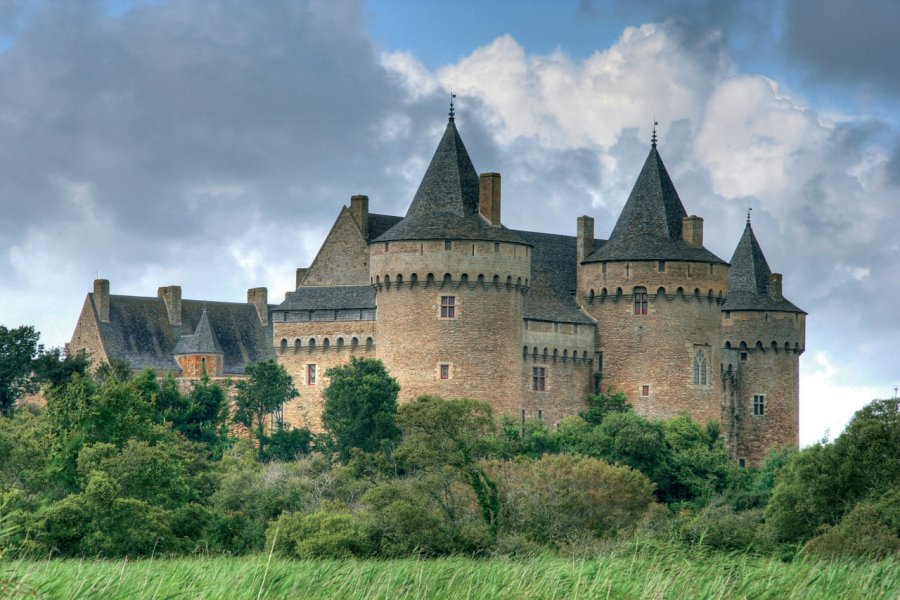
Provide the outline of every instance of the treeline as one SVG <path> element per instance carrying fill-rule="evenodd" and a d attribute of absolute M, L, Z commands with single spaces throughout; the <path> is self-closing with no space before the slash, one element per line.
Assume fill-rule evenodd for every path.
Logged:
<path fill-rule="evenodd" d="M 613 392 L 588 397 L 589 409 L 550 430 L 542 422 L 497 420 L 485 402 L 424 397 L 397 407 L 398 386 L 378 360 L 360 360 L 329 370 L 323 417 L 325 434 L 289 428 L 275 418 L 281 403 L 297 394 L 283 368 L 273 362 L 257 363 L 237 386 L 232 407 L 221 387 L 205 378 L 183 393 L 173 378 L 161 380 L 150 371 L 135 376 L 115 364 L 88 373 L 80 358 L 56 355 L 41 381 L 47 402 L 45 409 L 10 408 L 0 420 L 0 554 L 27 556 L 128 556 L 275 551 L 290 557 L 374 557 L 523 554 L 565 549 L 586 552 L 638 536 L 661 543 L 792 557 L 807 553 L 828 556 L 886 556 L 900 551 L 900 419 L 897 400 L 876 401 L 857 413 L 845 432 L 832 443 L 823 442 L 801 451 L 777 450 L 758 468 L 738 469 L 723 449 L 717 424 L 700 425 L 685 415 L 666 421 L 648 421 L 632 411 L 622 395 Z M 236 424 L 251 435 L 235 436 Z"/>

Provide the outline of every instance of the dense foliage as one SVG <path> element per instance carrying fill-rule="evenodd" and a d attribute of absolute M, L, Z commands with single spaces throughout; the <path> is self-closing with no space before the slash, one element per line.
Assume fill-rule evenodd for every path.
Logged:
<path fill-rule="evenodd" d="M 283 368 L 273 362 L 254 364 L 236 385 L 204 378 L 190 384 L 111 364 L 86 374 L 85 359 L 40 351 L 34 346 L 29 376 L 42 385 L 46 408 L 10 408 L 0 422 L 0 553 L 22 556 L 133 556 L 215 553 L 239 554 L 271 550 L 288 557 L 371 557 L 524 555 L 545 551 L 582 551 L 631 539 L 791 558 L 801 555 L 883 557 L 900 552 L 900 426 L 897 400 L 877 401 L 859 411 L 840 438 L 799 451 L 777 449 L 761 466 L 738 470 L 723 448 L 716 424 L 698 424 L 684 414 L 666 421 L 650 421 L 633 412 L 621 394 L 609 392 L 588 397 L 588 409 L 551 430 L 539 420 L 522 424 L 495 418 L 486 402 L 425 396 L 397 407 L 397 385 L 379 361 L 357 360 L 328 372 L 325 434 L 287 427 L 272 415 L 297 392 Z"/>

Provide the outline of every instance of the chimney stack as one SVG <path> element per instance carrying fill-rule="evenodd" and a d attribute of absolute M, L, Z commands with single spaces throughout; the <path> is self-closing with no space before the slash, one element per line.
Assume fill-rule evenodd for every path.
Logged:
<path fill-rule="evenodd" d="M 501 175 L 498 173 L 482 173 L 480 177 L 479 200 L 479 212 L 493 227 L 500 227 L 501 223 Z"/>
<path fill-rule="evenodd" d="M 110 285 L 108 280 L 104 279 L 95 279 L 93 285 L 93 299 L 100 323 L 109 323 L 110 319 L 109 312 L 109 295 Z"/>
<path fill-rule="evenodd" d="M 182 323 L 182 291 L 180 286 L 171 285 L 173 286 L 162 287 L 158 288 L 158 298 L 164 299 L 170 324 L 180 326 Z"/>
<path fill-rule="evenodd" d="M 296 288 L 299 288 L 309 269 L 307 268 L 296 268 Z"/>
<path fill-rule="evenodd" d="M 782 286 L 782 274 L 778 273 L 773 273 L 769 276 L 768 291 L 769 295 L 776 301 L 780 302 L 783 301 Z"/>
<path fill-rule="evenodd" d="M 353 195 L 351 198 L 350 212 L 357 223 L 364 239 L 368 240 L 368 208 L 369 198 L 365 195 Z"/>
<path fill-rule="evenodd" d="M 703 246 L 703 219 L 695 215 L 691 215 L 683 218 L 682 239 L 689 245 L 693 247 L 699 248 Z"/>
<path fill-rule="evenodd" d="M 577 261 L 579 264 L 593 251 L 594 237 L 594 218 L 585 215 L 577 218 Z"/>
<path fill-rule="evenodd" d="M 247 292 L 247 302 L 254 305 L 258 314 L 260 321 L 263 326 L 268 325 L 268 316 L 267 287 L 259 287 L 257 288 L 250 288 Z"/>

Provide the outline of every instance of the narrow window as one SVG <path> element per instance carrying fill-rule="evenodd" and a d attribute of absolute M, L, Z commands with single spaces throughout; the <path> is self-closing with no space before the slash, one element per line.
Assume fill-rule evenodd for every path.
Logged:
<path fill-rule="evenodd" d="M 385 242 L 384 245 L 384 252 L 387 253 L 388 253 L 389 247 L 389 242 Z"/>
<path fill-rule="evenodd" d="M 607 272 L 607 264 L 608 263 L 605 262 L 601 263 L 601 270 L 602 274 L 606 274 Z"/>
<path fill-rule="evenodd" d="M 739 458 L 738 463 L 739 461 L 739 468 L 745 468 L 746 464 L 746 462 L 744 458 Z"/>
<path fill-rule="evenodd" d="M 533 384 L 532 389 L 535 391 L 544 391 L 545 387 L 546 371 L 544 367 L 533 367 Z"/>
<path fill-rule="evenodd" d="M 317 370 L 315 364 L 308 364 L 307 367 L 307 386 L 316 386 L 316 378 Z"/>
<path fill-rule="evenodd" d="M 648 296 L 646 292 L 646 288 L 640 287 L 634 289 L 634 315 L 648 315 Z"/>
<path fill-rule="evenodd" d="M 447 364 L 441 364 L 440 367 L 440 379 L 445 380 L 449 379 L 449 365 Z"/>
<path fill-rule="evenodd" d="M 542 410 L 538 410 L 538 419 L 539 421 L 543 421 L 543 412 Z"/>
<path fill-rule="evenodd" d="M 747 361 L 748 359 L 748 352 L 741 352 L 740 355 L 740 360 L 743 361 Z"/>
<path fill-rule="evenodd" d="M 731 319 L 731 312 L 729 311 L 725 311 L 725 319 Z"/>
<path fill-rule="evenodd" d="M 451 250 L 451 241 L 449 240 L 445 240 L 444 245 L 445 252 Z"/>
<path fill-rule="evenodd" d="M 645 397 L 649 397 L 650 395 L 650 386 L 648 385 L 642 385 L 642 388 L 641 395 Z"/>
<path fill-rule="evenodd" d="M 702 350 L 698 350 L 695 355 L 693 366 L 693 381 L 694 385 L 707 385 L 708 381 L 708 373 L 706 357 Z"/>
<path fill-rule="evenodd" d="M 455 318 L 455 296 L 441 296 L 440 316 L 443 318 L 450 319 Z"/>
<path fill-rule="evenodd" d="M 494 243 L 494 250 L 495 252 L 499 252 L 500 250 L 500 244 L 498 243 Z"/>
<path fill-rule="evenodd" d="M 658 272 L 663 273 L 666 271 L 666 262 L 662 260 L 661 260 L 659 261 L 658 262 Z"/>
<path fill-rule="evenodd" d="M 765 395 L 753 395 L 753 412 L 754 416 L 760 416 L 764 415 L 765 411 Z"/>

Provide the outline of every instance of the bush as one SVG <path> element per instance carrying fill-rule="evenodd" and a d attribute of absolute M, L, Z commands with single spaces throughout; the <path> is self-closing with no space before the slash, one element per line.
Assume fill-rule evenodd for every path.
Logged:
<path fill-rule="evenodd" d="M 522 458 L 509 462 L 489 461 L 484 465 L 491 478 L 497 481 L 501 494 L 501 528 L 505 533 L 527 535 L 540 542 L 554 544 L 576 537 L 584 532 L 597 536 L 607 536 L 620 530 L 634 527 L 653 503 L 653 484 L 642 474 L 630 468 L 613 466 L 603 461 L 585 456 L 561 455 L 549 455 L 536 460 Z"/>
<path fill-rule="evenodd" d="M 869 558 L 883 558 L 900 553 L 900 486 L 877 498 L 859 503 L 835 526 L 825 526 L 823 533 L 812 539 L 805 545 L 804 552 L 813 555 L 817 555 L 832 559 L 850 556 Z"/>
<path fill-rule="evenodd" d="M 696 513 L 686 510 L 679 513 L 676 519 L 677 530 L 683 540 L 690 544 L 723 551 L 750 551 L 761 552 L 770 550 L 775 546 L 764 524 L 762 511 L 757 509 L 738 512 L 725 502 L 717 499 Z"/>
<path fill-rule="evenodd" d="M 281 516 L 268 527 L 265 546 L 284 556 L 295 558 L 332 558 L 337 559 L 368 556 L 372 550 L 372 543 L 363 517 L 345 512 L 338 512 L 337 506 L 311 514 L 287 513 Z"/>

